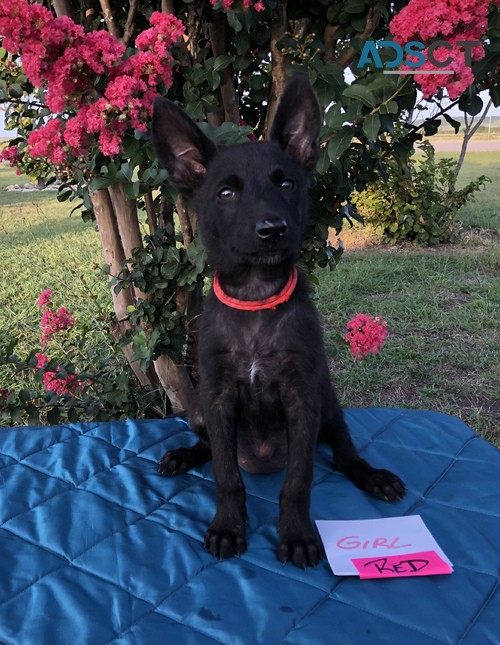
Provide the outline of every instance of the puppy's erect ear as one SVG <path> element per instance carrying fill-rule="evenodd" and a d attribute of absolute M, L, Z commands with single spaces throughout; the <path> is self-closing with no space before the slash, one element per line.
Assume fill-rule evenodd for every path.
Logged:
<path fill-rule="evenodd" d="M 207 165 L 216 152 L 215 144 L 207 137 L 203 133 L 185 112 L 168 99 L 157 97 L 154 102 L 152 126 L 152 140 L 158 158 L 164 167 L 169 171 L 173 185 L 183 194 L 190 195 L 202 181 Z"/>
<path fill-rule="evenodd" d="M 318 101 L 307 77 L 302 74 L 296 74 L 287 84 L 281 97 L 271 129 L 269 138 L 279 143 L 282 148 L 308 170 L 313 170 L 318 158 L 318 148 L 317 141 L 321 125 L 321 113 Z"/>

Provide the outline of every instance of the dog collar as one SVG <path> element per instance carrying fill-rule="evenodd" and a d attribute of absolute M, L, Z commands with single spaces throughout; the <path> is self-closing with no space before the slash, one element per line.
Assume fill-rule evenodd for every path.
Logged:
<path fill-rule="evenodd" d="M 293 266 L 288 281 L 279 293 L 262 300 L 240 300 L 227 295 L 223 290 L 220 283 L 218 273 L 214 274 L 213 286 L 215 294 L 219 301 L 228 306 L 235 309 L 247 311 L 259 311 L 269 309 L 274 309 L 279 305 L 289 300 L 297 284 L 298 278 L 298 272 L 295 266 Z"/>

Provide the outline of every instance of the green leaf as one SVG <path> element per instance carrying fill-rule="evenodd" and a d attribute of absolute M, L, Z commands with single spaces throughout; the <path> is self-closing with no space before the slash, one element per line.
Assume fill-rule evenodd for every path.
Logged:
<path fill-rule="evenodd" d="M 459 130 L 461 125 L 459 121 L 455 120 L 445 113 L 446 114 L 443 114 L 444 119 L 448 122 L 448 124 L 452 126 L 454 129 L 455 134 L 457 134 Z"/>
<path fill-rule="evenodd" d="M 319 174 L 323 174 L 327 171 L 330 164 L 330 160 L 327 145 L 320 148 L 319 154 L 319 158 L 316 166 L 316 170 Z"/>
<path fill-rule="evenodd" d="M 365 117 L 363 124 L 363 130 L 365 134 L 370 141 L 376 141 L 380 128 L 381 124 L 380 118 L 378 114 L 370 114 Z"/>
<path fill-rule="evenodd" d="M 375 95 L 366 87 L 362 85 L 358 84 L 353 84 L 345 89 L 343 92 L 343 96 L 359 101 L 365 105 L 372 108 L 376 106 L 377 102 Z"/>
<path fill-rule="evenodd" d="M 234 57 L 233 57 L 226 55 L 222 55 L 215 58 L 213 69 L 215 71 L 223 70 L 224 69 L 233 62 Z"/>
<path fill-rule="evenodd" d="M 347 13 L 354 14 L 363 12 L 365 9 L 365 4 L 364 0 L 347 0 L 343 6 L 342 5 L 342 10 Z"/>
<path fill-rule="evenodd" d="M 493 105 L 496 107 L 500 106 L 500 85 L 494 85 L 490 90 L 490 96 L 493 102 Z"/>
<path fill-rule="evenodd" d="M 432 119 L 424 123 L 424 132 L 426 136 L 432 136 L 437 133 L 441 122 L 440 119 Z"/>
<path fill-rule="evenodd" d="M 113 183 L 113 181 L 106 177 L 96 177 L 91 181 L 90 186 L 90 192 L 102 189 L 107 188 Z"/>
<path fill-rule="evenodd" d="M 21 98 L 23 94 L 23 88 L 18 84 L 11 84 L 9 88 L 9 95 L 14 98 Z"/>
<path fill-rule="evenodd" d="M 328 149 L 328 156 L 332 162 L 336 161 L 347 149 L 350 145 L 353 135 L 353 129 L 349 127 L 345 127 L 339 132 L 338 136 L 334 134 L 332 139 L 329 141 L 327 149 Z"/>
<path fill-rule="evenodd" d="M 135 182 L 126 183 L 124 186 L 124 190 L 125 196 L 129 199 L 137 199 L 140 194 L 140 181 L 133 181 Z"/>
<path fill-rule="evenodd" d="M 139 140 L 134 138 L 135 137 L 127 136 L 123 140 L 123 145 L 125 154 L 127 157 L 131 157 L 135 155 L 139 150 L 141 145 Z"/>
<path fill-rule="evenodd" d="M 128 162 L 125 162 L 121 164 L 121 165 L 119 173 L 119 179 L 127 181 L 131 181 L 133 176 L 133 170 Z"/>
<path fill-rule="evenodd" d="M 483 107 L 483 102 L 480 96 L 469 91 L 460 96 L 458 105 L 461 110 L 468 113 L 469 115 L 474 116 L 480 113 Z"/>
<path fill-rule="evenodd" d="M 397 102 L 393 100 L 392 100 L 387 103 L 382 104 L 380 107 L 379 113 L 382 115 L 391 114 L 397 114 L 397 113 L 399 109 Z"/>
<path fill-rule="evenodd" d="M 473 63 L 472 66 L 472 70 L 476 82 L 483 80 L 486 76 L 498 66 L 498 52 L 492 51 L 488 51 L 484 57 L 480 60 Z"/>
<path fill-rule="evenodd" d="M 49 425 L 57 425 L 59 422 L 61 417 L 61 413 L 59 408 L 57 407 L 53 407 L 48 411 L 47 416 L 47 421 Z"/>
<path fill-rule="evenodd" d="M 19 398 L 22 403 L 26 403 L 34 398 L 34 392 L 31 391 L 27 389 L 22 389 L 19 393 Z"/>
<path fill-rule="evenodd" d="M 228 11 L 226 15 L 227 15 L 227 19 L 228 23 L 234 30 L 234 31 L 239 32 L 243 29 L 243 27 L 235 11 Z"/>

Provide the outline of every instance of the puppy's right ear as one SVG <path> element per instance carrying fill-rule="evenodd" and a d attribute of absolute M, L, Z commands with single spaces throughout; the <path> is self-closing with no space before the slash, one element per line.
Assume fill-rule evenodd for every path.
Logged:
<path fill-rule="evenodd" d="M 157 157 L 170 174 L 173 185 L 182 193 L 189 196 L 201 182 L 206 171 L 206 167 L 216 151 L 215 144 L 207 137 L 203 133 L 184 111 L 169 100 L 159 96 L 154 102 L 152 125 L 152 140 Z"/>

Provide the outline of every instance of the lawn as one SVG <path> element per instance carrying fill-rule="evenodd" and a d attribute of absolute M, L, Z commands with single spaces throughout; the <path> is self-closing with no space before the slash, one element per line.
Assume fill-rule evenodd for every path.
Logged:
<path fill-rule="evenodd" d="M 493 179 L 475 203 L 459 212 L 464 226 L 460 243 L 436 248 L 392 247 L 382 244 L 362 228 L 347 233 L 344 258 L 333 274 L 327 270 L 318 272 L 317 303 L 324 322 L 325 337 L 333 376 L 343 404 L 349 407 L 389 406 L 434 409 L 460 417 L 486 438 L 500 445 L 500 382 L 498 321 L 500 317 L 500 227 L 499 223 L 500 197 L 497 187 L 500 180 L 500 159 L 492 153 L 470 153 L 462 170 L 460 183 L 484 173 Z M 0 352 L 14 335 L 19 339 L 18 352 L 27 351 L 39 344 L 40 330 L 36 299 L 43 289 L 52 288 L 57 306 L 65 306 L 89 326 L 99 310 L 111 309 L 111 299 L 99 270 L 102 261 L 99 238 L 93 224 L 83 223 L 77 215 L 67 216 L 72 207 L 57 202 L 53 193 L 6 193 L 1 188 L 8 183 L 21 182 L 7 166 L 0 166 L 0 173 L 0 256 L 3 260 L 0 287 Z M 379 354 L 358 362 L 338 347 L 337 339 L 351 317 L 362 312 L 387 319 L 389 332 L 385 348 Z M 13 387 L 5 382 L 6 372 L 0 369 L 0 387 Z M 104 343 L 102 338 L 96 337 L 95 343 Z"/>
<path fill-rule="evenodd" d="M 491 182 L 486 189 L 477 195 L 476 200 L 462 209 L 459 216 L 464 225 L 477 229 L 482 228 L 500 233 L 500 192 L 499 188 L 500 182 L 500 151 L 489 151 L 487 152 L 468 152 L 466 160 L 460 172 L 458 182 L 458 188 L 480 175 L 484 174 L 490 178 Z M 438 156 L 458 159 L 458 153 L 448 153 Z"/>

